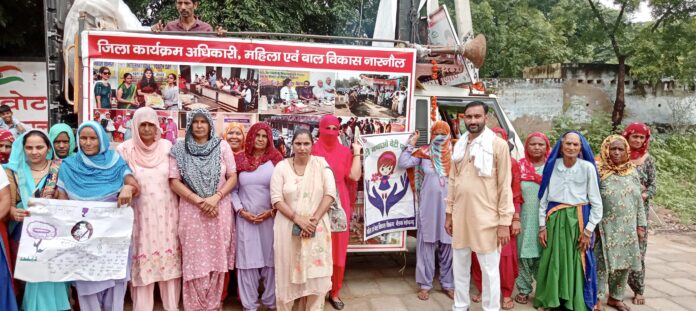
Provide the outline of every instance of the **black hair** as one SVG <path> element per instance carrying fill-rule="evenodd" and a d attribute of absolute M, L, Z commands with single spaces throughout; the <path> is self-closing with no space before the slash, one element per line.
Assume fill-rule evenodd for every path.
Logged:
<path fill-rule="evenodd" d="M 0 105 L 0 113 L 11 112 L 11 108 L 9 106 L 5 105 Z"/>
<path fill-rule="evenodd" d="M 109 70 L 110 71 L 108 67 L 104 66 L 103 66 L 99 68 L 99 72 L 100 74 L 104 72 L 105 70 Z"/>
<path fill-rule="evenodd" d="M 132 76 L 132 74 L 130 73 L 125 73 L 123 76 L 123 81 L 119 86 L 119 88 L 123 85 L 125 84 L 126 78 L 130 76 L 131 78 Z"/>
<path fill-rule="evenodd" d="M 294 144 L 295 140 L 300 136 L 303 135 L 307 135 L 312 143 L 313 145 L 313 138 L 311 132 L 307 129 L 306 129 L 303 128 L 295 130 L 295 131 L 293 135 L 291 143 Z"/>
<path fill-rule="evenodd" d="M 284 86 L 288 86 L 289 83 L 293 81 L 289 78 L 285 78 L 287 79 L 284 79 L 282 85 Z"/>
<path fill-rule="evenodd" d="M 52 149 L 52 145 L 49 138 L 42 132 L 38 131 L 30 131 L 24 136 L 23 145 L 24 148 L 29 137 L 36 136 L 40 137 L 44 142 L 46 145 L 48 149 Z"/>
<path fill-rule="evenodd" d="M 486 114 L 488 114 L 489 109 L 488 105 L 481 101 L 473 101 L 469 103 L 464 107 L 464 114 L 470 108 L 479 106 L 483 107 L 485 115 Z"/>
<path fill-rule="evenodd" d="M 177 78 L 176 74 L 172 73 L 169 73 L 167 76 L 167 81 L 171 75 L 172 77 L 173 75 L 174 80 L 174 84 L 176 87 L 177 83 Z"/>
<path fill-rule="evenodd" d="M 155 90 L 159 89 L 159 87 L 156 82 L 153 70 L 151 68 L 147 67 L 143 72 L 143 74 L 140 81 L 140 87 L 141 89 L 145 87 L 149 86 L 155 89 Z M 149 70 L 150 71 L 152 75 L 150 79 L 147 79 L 146 74 Z"/>

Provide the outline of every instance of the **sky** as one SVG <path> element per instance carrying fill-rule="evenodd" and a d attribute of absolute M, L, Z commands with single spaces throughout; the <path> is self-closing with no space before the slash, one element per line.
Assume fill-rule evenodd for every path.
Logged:
<path fill-rule="evenodd" d="M 651 13 L 650 7 L 648 5 L 647 1 L 641 1 L 639 8 L 637 11 L 630 15 L 631 22 L 644 22 L 653 20 Z M 617 10 L 620 6 L 615 5 L 613 0 L 600 0 L 601 3 L 607 6 L 616 8 Z"/>

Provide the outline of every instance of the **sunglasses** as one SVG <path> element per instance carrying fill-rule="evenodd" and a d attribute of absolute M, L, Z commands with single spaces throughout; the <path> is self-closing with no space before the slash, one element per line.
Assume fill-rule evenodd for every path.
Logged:
<path fill-rule="evenodd" d="M 112 73 L 108 72 L 102 72 L 102 74 L 110 75 Z"/>

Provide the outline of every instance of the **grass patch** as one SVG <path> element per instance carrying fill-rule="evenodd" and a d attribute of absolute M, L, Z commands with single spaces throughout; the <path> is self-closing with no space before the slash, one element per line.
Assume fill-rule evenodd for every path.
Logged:
<path fill-rule="evenodd" d="M 683 223 L 691 225 L 696 224 L 696 133 L 690 132 L 684 134 L 661 134 L 655 135 L 651 142 L 650 153 L 656 159 L 657 173 L 657 192 L 653 201 L 655 205 L 666 208 L 676 213 Z"/>
<path fill-rule="evenodd" d="M 672 211 L 678 216 L 682 223 L 690 225 L 696 224 L 696 132 L 691 131 L 684 134 L 672 133 L 664 133 L 658 134 L 655 129 L 651 138 L 650 153 L 656 162 L 657 172 L 657 192 L 652 204 Z M 600 150 L 601 143 L 608 135 L 613 134 L 610 117 L 604 114 L 599 114 L 594 116 L 589 124 L 579 124 L 569 118 L 561 117 L 554 120 L 552 129 L 548 134 L 553 144 L 566 131 L 574 129 L 582 133 L 589 141 L 595 154 Z"/>

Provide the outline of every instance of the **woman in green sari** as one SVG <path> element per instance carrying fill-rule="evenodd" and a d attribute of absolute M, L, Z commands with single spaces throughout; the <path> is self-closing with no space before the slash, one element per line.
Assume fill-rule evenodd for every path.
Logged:
<path fill-rule="evenodd" d="M 627 140 L 619 135 L 611 135 L 602 142 L 600 158 L 597 164 L 601 181 L 600 192 L 602 197 L 604 210 L 603 218 L 598 227 L 599 235 L 595 249 L 598 271 L 598 292 L 600 298 L 606 295 L 607 284 L 609 288 L 609 296 L 606 304 L 618 310 L 627 311 L 631 310 L 622 302 L 630 271 L 641 270 L 641 255 L 638 241 L 644 239 L 647 224 L 646 215 L 641 194 L 641 184 L 639 175 L 634 165 L 629 159 L 630 146 Z"/>
<path fill-rule="evenodd" d="M 123 77 L 123 82 L 119 86 L 117 90 L 116 96 L 118 104 L 118 109 L 137 109 L 139 105 L 138 105 L 136 97 L 136 85 L 132 83 L 133 78 L 130 73 L 125 73 Z"/>
<path fill-rule="evenodd" d="M 10 215 L 11 221 L 9 227 L 10 241 L 13 257 L 17 257 L 17 250 L 22 231 L 22 226 L 24 218 L 29 216 L 27 209 L 28 200 L 33 197 L 44 198 L 56 198 L 56 184 L 61 160 L 57 159 L 54 160 L 52 144 L 44 131 L 33 129 L 18 138 L 13 144 L 12 152 L 6 170 L 11 186 L 11 204 Z M 41 282 L 37 283 L 27 282 L 24 293 L 22 309 L 26 311 L 42 311 L 71 310 L 68 298 L 68 283 L 62 282 Z"/>

